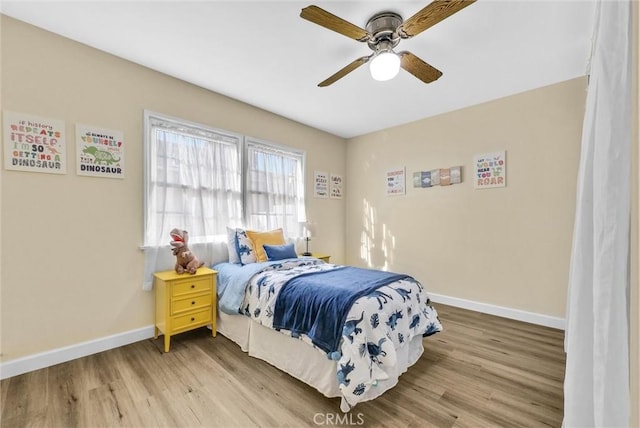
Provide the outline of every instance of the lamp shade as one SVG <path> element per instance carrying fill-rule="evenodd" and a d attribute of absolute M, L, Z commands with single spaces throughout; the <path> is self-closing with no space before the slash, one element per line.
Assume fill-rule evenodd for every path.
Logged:
<path fill-rule="evenodd" d="M 303 231 L 303 236 L 307 238 L 309 238 L 315 236 L 316 232 L 315 225 L 313 222 L 308 221 L 302 223 Z"/>
<path fill-rule="evenodd" d="M 400 58 L 391 50 L 383 51 L 374 56 L 370 63 L 370 72 L 373 79 L 379 81 L 384 81 L 392 79 L 399 73 L 400 67 Z"/>

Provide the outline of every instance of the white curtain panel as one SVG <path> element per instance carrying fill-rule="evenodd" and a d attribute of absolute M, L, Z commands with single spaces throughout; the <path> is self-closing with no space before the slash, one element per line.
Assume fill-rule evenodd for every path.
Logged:
<path fill-rule="evenodd" d="M 629 423 L 629 320 L 628 316 L 631 135 L 631 1 L 613 1 L 603 0 L 598 3 L 596 10 L 593 52 L 583 131 L 571 265 L 569 279 L 565 348 L 567 356 L 564 389 L 564 427 L 626 427 Z"/>
<path fill-rule="evenodd" d="M 290 237 L 300 235 L 301 222 L 305 221 L 306 217 L 304 203 L 304 183 L 302 165 L 302 155 L 296 155 L 262 144 L 255 144 L 248 142 L 246 151 L 247 175 L 246 193 L 247 227 L 257 230 L 271 230 L 283 227 L 284 235 Z"/>
<path fill-rule="evenodd" d="M 143 289 L 151 290 L 154 272 L 174 268 L 175 258 L 171 252 L 169 231 L 175 227 L 189 232 L 189 249 L 207 266 L 227 259 L 226 226 L 241 223 L 241 191 L 237 145 L 218 142 L 214 144 L 203 139 L 171 131 L 167 132 L 160 130 L 156 134 L 157 144 L 149 148 L 152 152 L 149 159 L 155 159 L 149 167 L 149 193 L 146 206 L 147 216 L 145 243 L 145 268 Z"/>

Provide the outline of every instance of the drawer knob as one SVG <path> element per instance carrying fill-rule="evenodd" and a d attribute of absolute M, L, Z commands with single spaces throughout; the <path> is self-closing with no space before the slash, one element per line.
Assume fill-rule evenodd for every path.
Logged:
<path fill-rule="evenodd" d="M 193 301 L 191 303 L 192 305 L 196 305 L 194 304 L 197 302 Z"/>
<path fill-rule="evenodd" d="M 191 320 L 192 322 L 196 320 L 195 319 L 194 317 L 191 317 Z"/>
<path fill-rule="evenodd" d="M 193 283 L 191 286 L 192 289 L 196 287 L 195 286 Z"/>

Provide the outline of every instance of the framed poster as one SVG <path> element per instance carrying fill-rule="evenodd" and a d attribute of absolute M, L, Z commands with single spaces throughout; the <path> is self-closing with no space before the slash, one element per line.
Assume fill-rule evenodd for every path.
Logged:
<path fill-rule="evenodd" d="M 8 111 L 3 111 L 4 147 L 4 159 L 5 169 L 32 172 L 60 174 L 66 174 L 66 158 L 65 125 L 64 121 Z"/>
<path fill-rule="evenodd" d="M 342 199 L 343 195 L 343 179 L 341 175 L 335 174 L 330 174 L 330 198 L 337 199 Z"/>
<path fill-rule="evenodd" d="M 77 166 L 76 171 L 78 175 L 103 177 L 114 178 L 124 178 L 124 150 L 123 133 L 120 131 L 98 128 L 80 124 L 76 124 L 76 146 Z"/>
<path fill-rule="evenodd" d="M 386 176 L 386 191 L 387 195 L 404 195 L 406 191 L 405 188 L 405 168 L 404 167 L 400 168 L 387 171 Z"/>
<path fill-rule="evenodd" d="M 314 197 L 319 198 L 328 198 L 329 194 L 329 178 L 327 172 L 314 171 Z"/>
<path fill-rule="evenodd" d="M 474 187 L 477 189 L 502 187 L 506 187 L 506 152 L 501 150 L 500 152 L 496 152 L 477 155 L 474 158 L 474 171 L 475 175 L 474 180 Z"/>

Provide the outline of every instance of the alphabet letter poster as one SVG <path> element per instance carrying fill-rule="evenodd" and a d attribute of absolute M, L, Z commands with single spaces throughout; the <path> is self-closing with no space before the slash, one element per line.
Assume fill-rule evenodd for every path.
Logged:
<path fill-rule="evenodd" d="M 46 118 L 16 112 L 4 111 L 4 141 L 5 159 L 4 163 L 7 170 L 16 170 L 34 172 L 62 174 L 66 174 L 65 121 Z"/>

